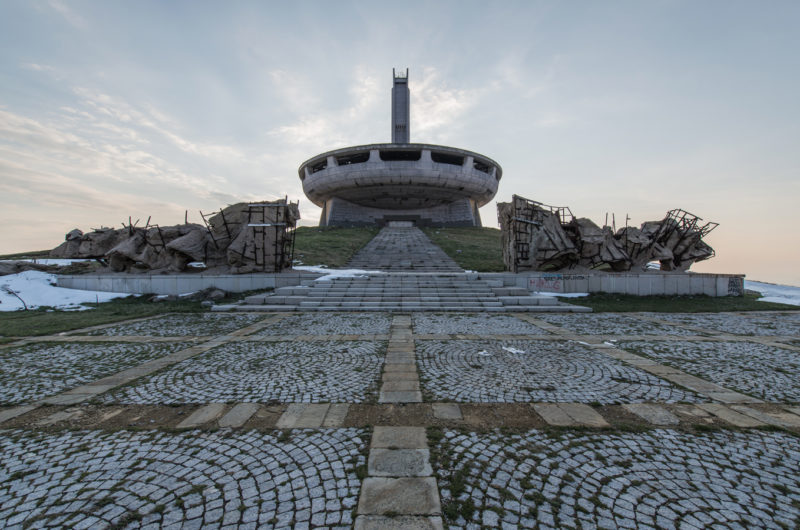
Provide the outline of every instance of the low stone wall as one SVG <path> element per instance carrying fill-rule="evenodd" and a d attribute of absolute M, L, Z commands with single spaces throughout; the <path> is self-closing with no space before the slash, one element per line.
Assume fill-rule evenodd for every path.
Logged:
<path fill-rule="evenodd" d="M 535 273 L 498 273 L 497 277 L 503 279 L 505 285 L 523 287 L 532 291 L 562 293 L 594 293 L 599 292 L 625 294 L 642 296 L 657 295 L 696 295 L 719 296 L 742 296 L 744 292 L 744 275 L 730 274 L 686 273 L 587 273 L 581 274 L 533 272 Z M 490 275 L 482 274 L 485 279 Z"/>
<path fill-rule="evenodd" d="M 87 290 L 139 294 L 155 294 L 178 295 L 198 291 L 210 287 L 215 287 L 228 292 L 241 292 L 280 287 L 298 285 L 304 280 L 317 278 L 321 274 L 298 272 L 213 275 L 189 274 L 149 275 L 145 274 L 57 275 L 57 283 L 59 287 Z"/>

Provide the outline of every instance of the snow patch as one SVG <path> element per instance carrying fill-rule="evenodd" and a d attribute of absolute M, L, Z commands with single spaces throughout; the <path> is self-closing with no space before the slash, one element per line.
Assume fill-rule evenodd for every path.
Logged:
<path fill-rule="evenodd" d="M 0 260 L 0 262 L 27 262 L 44 265 L 67 266 L 78 262 L 82 262 L 93 261 L 89 259 L 65 259 L 45 258 L 41 259 L 37 258 L 28 258 L 30 259 L 6 260 Z"/>
<path fill-rule="evenodd" d="M 745 280 L 744 285 L 745 289 L 747 289 L 759 292 L 763 296 L 757 301 L 779 303 L 791 305 L 800 306 L 800 287 L 773 284 L 769 283 Z"/>
<path fill-rule="evenodd" d="M 356 269 L 329 269 L 323 266 L 294 266 L 292 269 L 323 274 L 324 276 L 316 279 L 315 281 L 329 281 L 336 278 L 346 278 L 363 277 L 368 275 L 381 274 L 386 274 L 382 271 L 375 271 Z"/>
<path fill-rule="evenodd" d="M 56 275 L 38 271 L 27 271 L 19 273 L 0 277 L 0 311 L 15 311 L 24 309 L 24 305 L 17 296 L 23 299 L 29 310 L 44 306 L 60 309 L 75 310 L 84 310 L 92 308 L 80 305 L 85 303 L 106 302 L 115 298 L 131 296 L 129 293 L 116 293 L 71 289 L 56 287 Z"/>

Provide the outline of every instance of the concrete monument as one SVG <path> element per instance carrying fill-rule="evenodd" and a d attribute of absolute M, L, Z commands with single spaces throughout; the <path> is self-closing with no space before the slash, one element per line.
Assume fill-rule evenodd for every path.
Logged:
<path fill-rule="evenodd" d="M 393 221 L 406 221 L 418 226 L 481 226 L 478 208 L 489 202 L 495 195 L 502 172 L 500 165 L 486 156 L 470 151 L 451 147 L 410 142 L 410 98 L 407 69 L 404 75 L 393 70 L 391 143 L 362 145 L 335 150 L 316 155 L 300 165 L 299 174 L 305 194 L 313 203 L 322 208 L 319 226 L 344 226 L 383 225 Z"/>

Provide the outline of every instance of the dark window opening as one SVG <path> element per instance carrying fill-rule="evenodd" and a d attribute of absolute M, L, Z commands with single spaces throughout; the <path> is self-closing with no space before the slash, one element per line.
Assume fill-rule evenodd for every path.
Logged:
<path fill-rule="evenodd" d="M 369 151 L 364 153 L 359 153 L 350 155 L 346 155 L 342 156 L 336 158 L 338 165 L 348 165 L 362 163 L 368 161 L 369 157 Z"/>
<path fill-rule="evenodd" d="M 440 163 L 455 165 L 459 166 L 463 165 L 464 157 L 455 155 L 442 153 L 432 152 L 431 155 L 433 162 Z"/>
<path fill-rule="evenodd" d="M 487 164 L 477 160 L 474 160 L 474 169 L 488 174 L 491 167 Z"/>
<path fill-rule="evenodd" d="M 413 151 L 395 150 L 380 150 L 380 157 L 382 161 L 418 161 L 421 157 L 421 151 L 417 150 Z"/>
<path fill-rule="evenodd" d="M 310 166 L 310 171 L 311 173 L 315 173 L 323 170 L 327 168 L 327 159 L 326 159 Z"/>

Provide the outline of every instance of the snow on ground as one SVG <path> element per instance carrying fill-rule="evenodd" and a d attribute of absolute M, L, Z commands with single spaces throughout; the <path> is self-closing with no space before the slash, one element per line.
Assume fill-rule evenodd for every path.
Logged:
<path fill-rule="evenodd" d="M 6 260 L 0 260 L 0 262 L 28 262 L 45 265 L 67 266 L 77 262 L 93 261 L 88 259 L 64 259 L 46 258 L 42 259 L 36 258 L 30 259 Z"/>
<path fill-rule="evenodd" d="M 12 292 L 17 294 L 23 300 L 29 309 L 45 306 L 61 309 L 82 310 L 91 308 L 80 305 L 84 303 L 99 302 L 106 302 L 115 298 L 130 296 L 130 293 L 117 293 L 88 291 L 56 287 L 56 275 L 38 271 L 27 271 L 16 274 L 0 276 L 0 311 L 14 311 L 24 309 L 24 305 Z"/>
<path fill-rule="evenodd" d="M 759 292 L 763 296 L 757 301 L 772 302 L 800 306 L 800 287 L 773 284 L 769 283 L 745 280 L 744 285 L 745 289 L 747 289 Z"/>
<path fill-rule="evenodd" d="M 335 278 L 358 277 L 370 274 L 386 274 L 382 271 L 375 271 L 356 269 L 331 269 L 321 266 L 298 266 L 300 265 L 291 267 L 295 270 L 325 274 L 314 281 L 329 281 Z"/>

